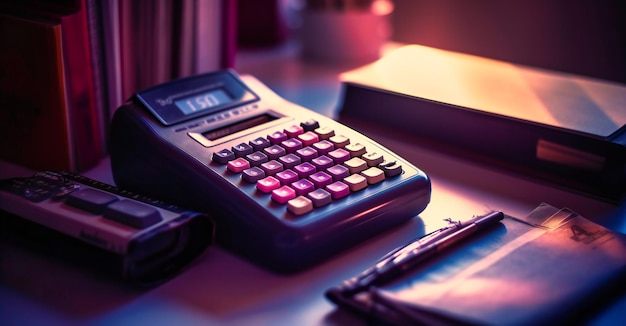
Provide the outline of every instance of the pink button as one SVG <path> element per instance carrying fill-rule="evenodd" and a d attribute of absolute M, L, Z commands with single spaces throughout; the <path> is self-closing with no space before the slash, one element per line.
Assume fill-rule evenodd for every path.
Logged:
<path fill-rule="evenodd" d="M 239 173 L 246 169 L 250 169 L 250 163 L 246 160 L 243 158 L 238 158 L 236 159 L 228 162 L 227 165 L 228 170 L 233 171 L 231 172 Z"/>
<path fill-rule="evenodd" d="M 292 125 L 292 126 L 285 128 L 284 131 L 290 138 L 293 138 L 299 135 L 304 133 L 304 129 L 300 126 L 296 125 Z"/>
<path fill-rule="evenodd" d="M 341 180 L 346 177 L 349 176 L 349 169 L 342 165 L 336 165 L 331 167 L 326 170 L 333 178 L 335 180 Z"/>
<path fill-rule="evenodd" d="M 346 161 L 351 157 L 349 152 L 341 148 L 339 148 L 329 152 L 327 155 L 333 159 L 336 164 L 340 164 Z"/>
<path fill-rule="evenodd" d="M 331 142 L 327 140 L 322 140 L 322 141 L 312 144 L 312 147 L 316 149 L 319 153 L 320 155 L 324 155 L 334 149 L 334 144 Z"/>
<path fill-rule="evenodd" d="M 317 189 L 318 188 L 322 188 L 329 184 L 333 181 L 332 177 L 326 173 L 321 171 L 313 174 L 309 176 L 309 180 L 311 180 Z"/>
<path fill-rule="evenodd" d="M 317 189 L 307 194 L 307 196 L 312 202 L 314 207 L 320 207 L 328 204 L 332 201 L 330 193 L 323 189 Z"/>
<path fill-rule="evenodd" d="M 305 133 L 304 133 L 297 136 L 299 140 L 303 142 L 304 146 L 309 146 L 319 141 L 319 136 L 315 133 L 310 131 Z"/>
<path fill-rule="evenodd" d="M 288 139 L 289 137 L 284 132 L 280 131 L 276 131 L 268 135 L 268 140 L 273 144 L 278 144 L 283 141 Z"/>
<path fill-rule="evenodd" d="M 299 179 L 299 177 L 297 173 L 292 170 L 289 169 L 276 173 L 275 177 L 284 185 L 286 184 L 290 184 L 295 181 Z"/>
<path fill-rule="evenodd" d="M 310 163 L 306 162 L 301 164 L 300 164 L 293 167 L 293 169 L 300 177 L 301 178 L 305 178 L 314 173 L 317 171 L 316 167 Z"/>
<path fill-rule="evenodd" d="M 315 190 L 315 188 L 314 184 L 310 181 L 306 179 L 302 179 L 296 181 L 291 184 L 291 189 L 292 187 L 295 191 L 297 195 L 305 195 L 310 192 L 314 190 Z"/>
<path fill-rule="evenodd" d="M 324 170 L 334 165 L 334 164 L 333 160 L 328 157 L 324 155 L 322 155 L 311 160 L 311 163 L 317 167 L 317 170 Z"/>
<path fill-rule="evenodd" d="M 274 175 L 278 172 L 282 171 L 283 169 L 283 165 L 275 160 L 270 160 L 272 161 L 266 162 L 261 164 L 261 167 L 267 175 Z"/>
<path fill-rule="evenodd" d="M 263 153 L 267 155 L 270 160 L 274 160 L 278 158 L 287 154 L 285 150 L 285 149 L 278 145 L 274 145 L 263 149 Z"/>
<path fill-rule="evenodd" d="M 287 155 L 279 157 L 278 161 L 282 164 L 283 164 L 284 168 L 289 169 L 290 169 L 297 165 L 301 163 L 301 158 L 298 156 L 294 154 L 287 154 Z"/>
<path fill-rule="evenodd" d="M 300 140 L 293 138 L 291 138 L 281 142 L 281 145 L 288 153 L 292 153 L 301 148 L 303 148 L 303 144 Z"/>
<path fill-rule="evenodd" d="M 333 183 L 328 185 L 325 189 L 330 193 L 333 199 L 338 199 L 346 196 L 350 193 L 349 186 L 344 183 L 340 181 L 337 181 Z"/>
<path fill-rule="evenodd" d="M 292 199 L 296 197 L 296 193 L 295 190 L 288 186 L 283 186 L 281 187 L 276 189 L 272 191 L 272 195 L 271 198 L 275 201 L 282 204 L 287 202 Z"/>
<path fill-rule="evenodd" d="M 296 155 L 297 155 L 303 159 L 301 160 L 306 162 L 310 161 L 318 156 L 318 152 L 314 149 L 308 146 L 303 148 L 296 150 Z"/>
<path fill-rule="evenodd" d="M 268 177 L 261 179 L 257 181 L 257 189 L 265 193 L 269 193 L 276 189 L 280 187 L 280 181 L 272 176 L 268 176 Z"/>

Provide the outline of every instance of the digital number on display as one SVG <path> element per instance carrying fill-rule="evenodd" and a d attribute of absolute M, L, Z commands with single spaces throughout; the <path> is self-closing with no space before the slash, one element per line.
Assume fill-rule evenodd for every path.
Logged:
<path fill-rule="evenodd" d="M 209 109 L 231 102 L 233 100 L 225 91 L 221 89 L 217 89 L 194 96 L 181 99 L 174 102 L 177 107 L 186 115 L 188 115 Z"/>

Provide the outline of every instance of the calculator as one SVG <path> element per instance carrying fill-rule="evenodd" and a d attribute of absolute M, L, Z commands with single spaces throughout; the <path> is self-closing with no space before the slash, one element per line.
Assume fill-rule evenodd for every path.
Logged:
<path fill-rule="evenodd" d="M 112 120 L 109 149 L 114 180 L 118 186 L 209 214 L 216 223 L 216 240 L 219 245 L 256 264 L 278 273 L 293 273 L 312 266 L 343 250 L 391 228 L 396 227 L 418 215 L 430 202 L 431 184 L 427 175 L 408 161 L 362 134 L 332 119 L 284 99 L 251 75 L 239 76 L 233 69 L 213 72 L 172 81 L 138 92 L 116 111 Z"/>

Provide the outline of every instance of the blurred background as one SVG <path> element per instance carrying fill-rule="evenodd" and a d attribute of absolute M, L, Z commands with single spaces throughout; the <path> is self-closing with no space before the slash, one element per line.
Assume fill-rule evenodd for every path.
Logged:
<path fill-rule="evenodd" d="M 404 43 L 412 43 L 461 52 L 522 64 L 626 83 L 626 3 L 618 0 L 582 0 L 578 1 L 562 0 L 545 1 L 537 0 L 476 0 L 472 1 L 450 0 L 239 0 L 238 13 L 238 46 L 242 48 L 275 45 L 307 29 L 306 14 L 311 11 L 341 14 L 348 20 L 351 13 L 363 12 L 364 8 L 380 8 L 380 3 L 390 3 L 393 9 L 386 18 L 390 26 L 389 40 Z M 316 37 L 327 38 L 333 35 L 320 31 Z M 365 19 L 360 29 L 368 29 L 368 23 Z M 325 51 L 336 51 L 336 48 L 329 48 Z M 336 34 L 342 32 L 335 27 Z"/>

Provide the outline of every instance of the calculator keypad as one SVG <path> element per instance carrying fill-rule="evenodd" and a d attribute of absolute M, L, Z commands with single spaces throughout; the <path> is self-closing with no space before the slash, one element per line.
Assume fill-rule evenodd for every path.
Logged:
<path fill-rule="evenodd" d="M 298 125 L 293 125 L 283 129 L 272 131 L 265 137 L 258 137 L 247 142 L 214 152 L 212 158 L 213 162 L 225 166 L 232 173 L 240 174 L 244 183 L 255 184 L 258 191 L 269 194 L 273 202 L 283 205 L 294 215 L 302 215 L 359 191 L 382 182 L 386 179 L 396 177 L 402 173 L 402 166 L 392 157 L 384 157 L 381 153 L 374 151 L 368 152 L 367 146 L 359 141 L 336 133 L 332 128 L 321 126 L 317 121 L 310 119 Z"/>

